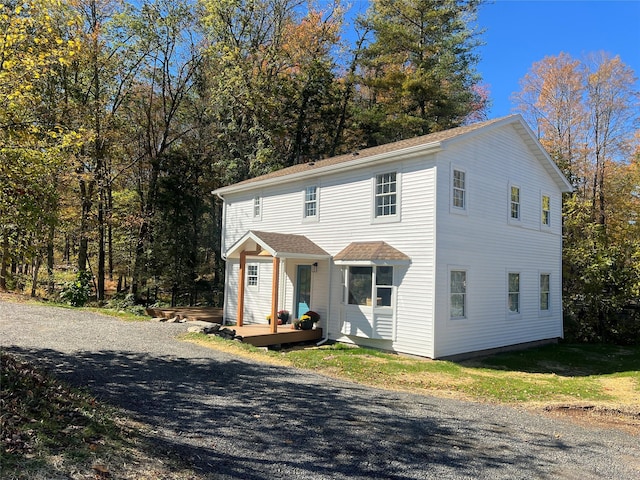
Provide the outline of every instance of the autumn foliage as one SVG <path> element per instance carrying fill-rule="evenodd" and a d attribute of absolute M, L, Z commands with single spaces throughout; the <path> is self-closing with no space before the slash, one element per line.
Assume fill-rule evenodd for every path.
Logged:
<path fill-rule="evenodd" d="M 619 58 L 600 52 L 579 60 L 564 53 L 554 57 L 547 57 L 534 64 L 522 81 L 522 88 L 515 97 L 518 107 L 537 131 L 541 142 L 574 186 L 574 193 L 564 199 L 564 310 L 568 337 L 577 340 L 631 343 L 640 341 L 640 226 L 637 221 L 640 210 L 640 167 L 638 123 L 640 119 L 640 106 L 635 75 Z"/>

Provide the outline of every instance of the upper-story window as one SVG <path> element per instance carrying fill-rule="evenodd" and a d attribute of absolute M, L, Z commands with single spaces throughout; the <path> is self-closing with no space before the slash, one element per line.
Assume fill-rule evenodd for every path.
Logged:
<path fill-rule="evenodd" d="M 453 172 L 452 195 L 452 204 L 454 208 L 463 210 L 466 209 L 466 172 L 460 170 L 454 169 Z"/>
<path fill-rule="evenodd" d="M 305 188 L 304 199 L 304 218 L 313 218 L 317 217 L 318 211 L 318 203 L 317 186 L 309 186 Z"/>
<path fill-rule="evenodd" d="M 550 215 L 550 197 L 543 194 L 541 202 L 542 213 L 541 220 L 543 226 L 550 226 L 550 222 L 551 218 Z"/>
<path fill-rule="evenodd" d="M 510 186 L 510 218 L 513 220 L 520 220 L 521 213 L 520 192 L 520 188 L 516 186 Z"/>
<path fill-rule="evenodd" d="M 378 174 L 375 181 L 375 218 L 396 216 L 398 210 L 397 195 L 398 191 L 397 184 L 397 175 L 395 171 L 390 173 Z"/>
<path fill-rule="evenodd" d="M 261 197 L 259 196 L 255 196 L 253 200 L 253 217 L 256 218 L 260 218 L 261 216 Z"/>

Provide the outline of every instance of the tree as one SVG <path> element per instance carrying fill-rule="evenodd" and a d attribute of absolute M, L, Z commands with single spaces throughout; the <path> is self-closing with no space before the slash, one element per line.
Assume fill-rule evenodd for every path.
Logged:
<path fill-rule="evenodd" d="M 529 123 L 537 128 L 538 137 L 558 165 L 575 188 L 584 188 L 588 172 L 585 162 L 585 155 L 587 112 L 584 102 L 585 90 L 581 62 L 571 58 L 567 53 L 561 53 L 556 57 L 546 57 L 535 64 L 520 82 L 521 90 L 512 97 L 518 109 Z"/>
<path fill-rule="evenodd" d="M 635 88 L 636 79 L 632 70 L 622 62 L 618 56 L 613 58 L 601 52 L 590 57 L 585 71 L 587 99 L 587 109 L 590 115 L 589 124 L 589 138 L 593 154 L 595 170 L 592 185 L 592 207 L 594 219 L 603 226 L 606 222 L 605 187 L 605 169 L 608 161 L 628 160 L 630 154 L 627 139 L 631 134 L 634 122 L 639 118 L 639 95 Z"/>
<path fill-rule="evenodd" d="M 637 298 L 640 288 L 640 266 L 638 253 L 640 234 L 637 223 L 639 178 L 637 162 L 639 106 L 634 74 L 619 58 L 600 53 L 579 62 L 565 53 L 536 62 L 521 83 L 521 91 L 514 96 L 520 110 L 535 127 L 542 143 L 576 188 L 574 194 L 564 199 L 564 306 L 568 339 L 625 342 L 640 326 L 640 320 L 628 314 L 628 308 Z"/>
<path fill-rule="evenodd" d="M 62 121 L 61 111 L 53 100 L 57 93 L 55 78 L 59 68 L 72 62 L 79 52 L 79 45 L 73 35 L 79 21 L 67 4 L 53 0 L 30 0 L 25 2 L 5 3 L 0 6 L 0 63 L 0 185 L 0 224 L 2 228 L 3 249 L 0 270 L 0 288 L 7 288 L 7 270 L 10 258 L 26 257 L 35 261 L 32 293 L 35 293 L 35 284 L 43 252 L 42 245 L 48 244 L 57 216 L 57 198 L 56 181 L 59 173 L 65 166 L 65 156 L 72 153 L 81 140 L 81 130 L 68 129 Z M 29 239 L 27 243 L 18 238 Z M 66 37 L 65 32 L 72 32 Z"/>
<path fill-rule="evenodd" d="M 411 136 L 447 129 L 462 124 L 481 102 L 475 87 L 480 79 L 474 68 L 479 58 L 473 51 L 479 44 L 477 32 L 473 30 L 474 20 L 480 0 L 430 0 L 408 1 L 374 0 L 364 22 L 371 30 L 375 39 L 364 50 L 360 64 L 362 97 L 360 121 L 363 125 L 363 134 L 368 145 L 388 142 Z"/>
<path fill-rule="evenodd" d="M 154 275 L 154 262 L 147 257 L 153 250 L 156 209 L 158 205 L 159 183 L 165 171 L 168 160 L 193 131 L 197 123 L 194 116 L 192 91 L 200 64 L 200 56 L 192 30 L 196 23 L 193 9 L 187 2 L 177 1 L 157 0 L 143 3 L 139 13 L 129 23 L 130 32 L 148 49 L 148 54 L 140 64 L 141 78 L 137 81 L 126 102 L 128 123 L 135 126 L 131 132 L 133 142 L 128 154 L 136 159 L 136 189 L 139 201 L 139 229 L 135 252 L 131 292 L 137 295 L 139 287 L 144 285 L 148 277 Z"/>

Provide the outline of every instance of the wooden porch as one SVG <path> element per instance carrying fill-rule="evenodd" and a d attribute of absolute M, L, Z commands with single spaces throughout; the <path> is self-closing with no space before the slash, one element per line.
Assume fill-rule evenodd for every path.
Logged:
<path fill-rule="evenodd" d="M 264 325 L 229 326 L 225 328 L 236 330 L 236 335 L 243 337 L 243 343 L 247 343 L 258 347 L 262 347 L 290 343 L 294 343 L 310 341 L 318 341 L 322 339 L 322 329 L 318 328 L 309 330 L 296 330 L 291 328 L 291 325 L 279 325 L 276 333 L 272 333 L 270 325 Z"/>
<path fill-rule="evenodd" d="M 164 319 L 176 318 L 191 321 L 202 321 L 221 324 L 223 319 L 223 311 L 221 308 L 211 307 L 155 307 L 148 307 L 145 311 L 149 316 L 153 317 L 166 318 Z"/>

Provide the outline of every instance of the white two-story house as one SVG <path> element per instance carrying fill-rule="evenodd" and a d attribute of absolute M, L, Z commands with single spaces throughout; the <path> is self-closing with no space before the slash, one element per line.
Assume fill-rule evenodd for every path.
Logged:
<path fill-rule="evenodd" d="M 267 315 L 286 308 L 295 318 L 312 309 L 321 315 L 319 325 L 327 339 L 433 358 L 438 358 L 557 339 L 563 336 L 561 285 L 561 261 L 562 253 L 561 214 L 562 194 L 572 188 L 520 115 L 514 115 L 367 149 L 319 161 L 293 166 L 214 191 L 224 202 L 222 253 L 227 263 L 224 315 L 227 322 L 267 323 Z"/>

